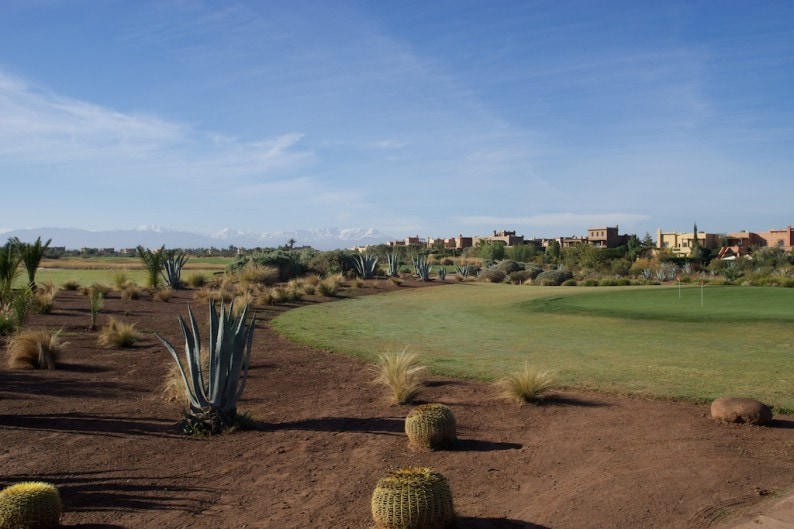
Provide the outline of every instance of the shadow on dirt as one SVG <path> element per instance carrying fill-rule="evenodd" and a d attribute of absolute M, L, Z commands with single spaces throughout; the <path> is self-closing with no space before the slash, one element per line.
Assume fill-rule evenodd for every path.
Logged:
<path fill-rule="evenodd" d="M 0 427 L 57 431 L 81 434 L 117 437 L 126 437 L 131 435 L 144 436 L 172 437 L 179 435 L 174 421 L 155 418 L 133 418 L 127 417 L 121 418 L 75 413 L 55 413 L 53 414 L 22 414 L 6 415 L 0 414 Z"/>
<path fill-rule="evenodd" d="M 503 518 L 486 518 L 458 517 L 456 524 L 456 529 L 549 529 L 548 527 L 528 522 Z"/>
<path fill-rule="evenodd" d="M 326 418 L 308 419 L 298 421 L 279 423 L 265 423 L 261 430 L 303 430 L 333 432 L 355 432 L 390 435 L 404 433 L 404 418 L 361 418 L 327 417 Z"/>
<path fill-rule="evenodd" d="M 65 512 L 111 512 L 169 510 L 192 512 L 200 510 L 203 499 L 219 494 L 219 490 L 205 487 L 185 486 L 174 486 L 173 477 L 164 478 L 145 476 L 124 475 L 125 470 L 121 469 L 111 473 L 103 471 L 65 474 L 57 473 L 39 476 L 41 480 L 56 485 L 63 500 Z M 30 479 L 26 476 L 10 476 L 6 478 L 10 483 Z M 82 524 L 71 527 L 116 527 L 111 525 L 93 524 Z"/>
<path fill-rule="evenodd" d="M 516 450 L 521 449 L 523 445 L 517 443 L 495 442 L 471 439 L 458 439 L 454 445 L 454 451 L 485 452 L 489 451 L 512 450 Z"/>

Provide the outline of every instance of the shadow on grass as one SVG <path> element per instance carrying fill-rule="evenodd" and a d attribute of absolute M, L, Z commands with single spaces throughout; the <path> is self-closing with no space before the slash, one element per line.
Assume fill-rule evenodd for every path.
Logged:
<path fill-rule="evenodd" d="M 154 418 L 139 418 L 103 416 L 78 413 L 55 413 L 51 414 L 16 414 L 6 415 L 0 414 L 0 427 L 50 431 L 57 431 L 89 435 L 116 437 L 127 437 L 131 435 L 142 436 L 169 437 L 178 436 L 178 430 L 173 421 Z"/>
<path fill-rule="evenodd" d="M 459 529 L 549 529 L 547 526 L 516 520 L 504 518 L 485 518 L 463 517 L 458 517 L 456 521 L 456 527 Z"/>

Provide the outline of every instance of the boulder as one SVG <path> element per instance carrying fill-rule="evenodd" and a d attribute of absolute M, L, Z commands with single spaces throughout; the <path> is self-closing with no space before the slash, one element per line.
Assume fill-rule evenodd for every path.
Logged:
<path fill-rule="evenodd" d="M 771 409 L 766 405 L 756 400 L 748 398 L 730 397 L 722 397 L 713 401 L 711 407 L 711 413 L 712 419 L 732 423 L 745 423 L 755 425 L 763 425 L 771 421 L 773 415 Z"/>

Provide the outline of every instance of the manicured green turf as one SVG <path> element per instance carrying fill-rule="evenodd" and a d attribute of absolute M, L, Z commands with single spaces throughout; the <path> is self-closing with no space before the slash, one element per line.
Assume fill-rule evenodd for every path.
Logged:
<path fill-rule="evenodd" d="M 283 314 L 273 322 L 278 330 L 291 338 L 326 349 L 370 359 L 379 351 L 407 349 L 421 354 L 436 372 L 459 376 L 493 379 L 519 367 L 527 360 L 543 368 L 557 370 L 564 385 L 667 398 L 681 398 L 700 401 L 727 394 L 758 398 L 778 407 L 794 409 L 794 289 L 723 287 L 706 287 L 700 308 L 700 287 L 682 288 L 680 301 L 677 288 L 596 288 L 536 287 L 465 283 L 434 288 L 418 289 L 306 307 Z"/>

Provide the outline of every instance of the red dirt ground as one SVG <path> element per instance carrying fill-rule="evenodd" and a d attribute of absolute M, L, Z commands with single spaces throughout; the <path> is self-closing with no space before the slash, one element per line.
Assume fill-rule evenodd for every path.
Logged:
<path fill-rule="evenodd" d="M 369 501 L 377 480 L 390 468 L 413 465 L 431 466 L 449 478 L 461 528 L 572 528 L 702 528 L 719 526 L 756 504 L 785 492 L 794 484 L 794 416 L 778 416 L 768 428 L 719 424 L 710 420 L 708 406 L 627 398 L 603 394 L 563 390 L 545 405 L 519 407 L 496 397 L 493 387 L 480 382 L 433 377 L 420 398 L 425 402 L 443 402 L 453 409 L 459 424 L 459 444 L 454 451 L 414 452 L 408 449 L 402 423 L 409 408 L 389 405 L 366 363 L 292 344 L 271 331 L 266 320 L 285 308 L 256 308 L 261 319 L 255 333 L 253 366 L 240 408 L 266 424 L 264 431 L 240 432 L 207 438 L 192 438 L 179 434 L 180 406 L 159 399 L 163 378 L 172 360 L 150 331 L 156 330 L 180 346 L 177 313 L 185 314 L 187 302 L 205 312 L 204 303 L 192 300 L 193 292 L 183 290 L 164 303 L 148 298 L 126 302 L 111 292 L 99 317 L 100 326 L 109 315 L 137 324 L 146 336 L 134 349 L 102 349 L 96 343 L 96 333 L 88 333 L 87 299 L 74 292 L 61 292 L 50 315 L 34 315 L 28 325 L 64 328 L 69 345 L 58 371 L 0 370 L 0 486 L 31 479 L 53 482 L 60 489 L 65 507 L 63 526 L 79 528 L 372 528 Z M 359 290 L 363 294 L 395 288 L 382 283 Z"/>

